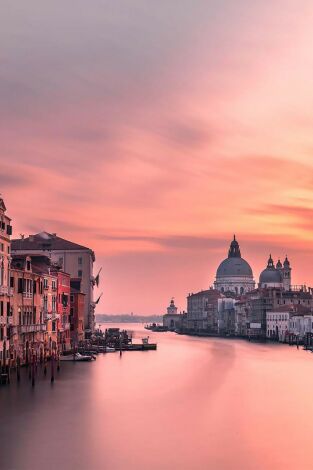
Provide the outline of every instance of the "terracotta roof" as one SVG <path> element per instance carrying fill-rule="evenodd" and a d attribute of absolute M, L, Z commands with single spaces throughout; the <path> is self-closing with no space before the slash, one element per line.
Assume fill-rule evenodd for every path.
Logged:
<path fill-rule="evenodd" d="M 25 238 L 15 239 L 11 240 L 11 247 L 12 251 L 37 250 L 81 250 L 92 251 L 88 247 L 69 241 L 57 236 L 56 234 L 51 234 L 47 232 L 42 232 Z"/>

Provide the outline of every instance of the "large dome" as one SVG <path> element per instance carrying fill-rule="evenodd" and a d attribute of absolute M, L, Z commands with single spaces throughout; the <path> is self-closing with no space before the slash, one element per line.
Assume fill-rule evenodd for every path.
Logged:
<path fill-rule="evenodd" d="M 236 296 L 244 294 L 251 291 L 255 288 L 255 282 L 253 278 L 253 273 L 251 268 L 247 261 L 242 258 L 240 248 L 235 236 L 230 245 L 228 253 L 228 258 L 221 262 L 217 270 L 216 277 L 214 284 L 216 289 L 223 293 L 228 292 L 232 292 Z"/>
<path fill-rule="evenodd" d="M 226 277 L 249 277 L 253 278 L 252 270 L 250 266 L 247 261 L 242 258 L 236 257 L 231 257 L 224 260 L 218 267 L 216 276 L 217 278 Z"/>

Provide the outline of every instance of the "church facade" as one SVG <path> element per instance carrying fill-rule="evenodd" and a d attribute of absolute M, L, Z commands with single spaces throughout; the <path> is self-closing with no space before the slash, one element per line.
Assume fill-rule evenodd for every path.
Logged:
<path fill-rule="evenodd" d="M 218 267 L 214 284 L 214 288 L 223 294 L 228 292 L 237 295 L 243 295 L 255 289 L 255 283 L 252 270 L 248 262 L 242 258 L 239 244 L 234 235 L 234 238 L 230 245 L 228 256 Z"/>

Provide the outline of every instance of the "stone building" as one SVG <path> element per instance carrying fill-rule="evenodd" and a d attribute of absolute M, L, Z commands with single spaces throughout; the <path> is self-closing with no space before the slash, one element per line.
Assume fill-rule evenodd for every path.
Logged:
<path fill-rule="evenodd" d="M 247 299 L 245 296 L 240 299 L 236 301 L 234 306 L 235 312 L 235 335 L 241 337 L 245 337 L 247 336 L 248 326 L 248 312 Z"/>
<path fill-rule="evenodd" d="M 59 269 L 54 269 L 53 272 L 57 279 L 57 289 L 56 293 L 57 305 L 57 311 L 59 319 L 58 324 L 58 342 L 60 345 L 62 350 L 67 350 L 71 348 L 70 320 L 70 275 Z"/>
<path fill-rule="evenodd" d="M 223 293 L 231 292 L 237 295 L 242 295 L 253 290 L 255 287 L 255 283 L 252 270 L 247 261 L 242 258 L 240 248 L 235 236 L 229 248 L 228 256 L 218 267 L 214 284 L 215 289 Z"/>
<path fill-rule="evenodd" d="M 171 301 L 169 307 L 167 307 L 167 312 L 163 317 L 163 326 L 169 329 L 170 330 L 174 331 L 180 328 L 182 319 L 181 320 L 181 315 L 177 313 L 177 307 L 175 306 L 174 299 L 171 299 Z"/>
<path fill-rule="evenodd" d="M 306 315 L 300 315 L 296 314 L 292 316 L 289 321 L 289 335 L 293 335 L 294 337 L 299 339 L 299 341 L 305 341 L 308 334 L 311 336 L 313 335 L 313 316 L 311 312 Z M 287 339 L 288 341 L 288 336 Z"/>
<path fill-rule="evenodd" d="M 228 335 L 236 335 L 236 326 L 235 307 L 236 299 L 223 297 L 218 299 L 218 333 L 223 336 Z"/>
<path fill-rule="evenodd" d="M 81 278 L 81 290 L 85 295 L 84 318 L 84 326 L 86 331 L 90 332 L 94 330 L 95 308 L 95 304 L 93 301 L 93 293 L 94 287 L 99 281 L 99 276 L 93 277 L 93 264 L 95 260 L 95 256 L 93 251 L 86 247 L 61 238 L 56 235 L 45 232 L 43 232 L 24 238 L 12 240 L 12 253 L 17 254 L 40 255 L 38 254 L 48 255 L 51 259 L 51 261 L 58 264 L 64 272 L 69 273 L 72 278 Z"/>
<path fill-rule="evenodd" d="M 267 332 L 266 337 L 269 339 L 275 340 L 283 342 L 285 341 L 288 334 L 289 329 L 290 311 L 285 307 L 281 307 L 267 312 Z"/>
<path fill-rule="evenodd" d="M 186 326 L 189 331 L 210 333 L 211 334 L 218 334 L 218 299 L 224 296 L 217 289 L 209 289 L 193 294 L 189 294 L 187 298 L 187 303 Z"/>
<path fill-rule="evenodd" d="M 70 322 L 71 340 L 73 345 L 77 345 L 81 341 L 84 339 L 84 314 L 85 294 L 81 292 L 81 279 L 71 279 L 70 289 Z"/>
<path fill-rule="evenodd" d="M 12 323 L 11 304 L 12 294 L 12 290 L 10 286 L 10 239 L 12 232 L 11 219 L 7 216 L 5 203 L 0 196 L 0 366 L 9 356 L 8 346 L 9 342 Z"/>
<path fill-rule="evenodd" d="M 48 315 L 45 311 L 45 304 L 43 304 L 44 292 L 44 278 L 33 268 L 31 257 L 28 256 L 12 257 L 10 285 L 13 291 L 12 304 L 12 317 L 13 321 L 12 332 L 10 339 L 10 344 L 11 358 L 16 360 L 18 356 L 22 363 L 27 363 L 30 359 L 30 353 L 35 351 L 39 355 L 43 355 L 44 349 L 50 347 L 49 342 L 47 329 Z"/>

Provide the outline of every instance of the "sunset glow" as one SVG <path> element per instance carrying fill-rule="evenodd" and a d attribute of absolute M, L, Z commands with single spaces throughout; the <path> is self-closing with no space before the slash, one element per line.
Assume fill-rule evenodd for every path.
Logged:
<path fill-rule="evenodd" d="M 127 2 L 94 0 L 92 9 L 80 8 L 86 1 L 48 2 L 12 2 L 5 0 L 2 7 L 0 35 L 1 47 L 1 118 L 0 187 L 10 216 L 14 222 L 14 237 L 47 231 L 91 247 L 96 253 L 96 268 L 103 267 L 99 292 L 104 292 L 96 313 L 162 313 L 173 295 L 179 309 L 185 309 L 187 293 L 212 286 L 218 264 L 226 255 L 232 236 L 236 233 L 244 257 L 251 264 L 256 281 L 271 252 L 275 259 L 288 255 L 292 265 L 294 283 L 313 285 L 313 117 L 312 1 L 277 0 L 270 2 L 182 0 L 178 9 L 176 1 L 146 2 L 139 0 Z"/>

